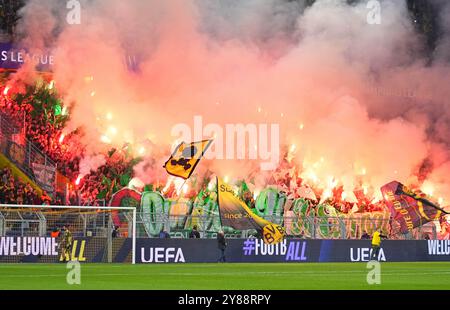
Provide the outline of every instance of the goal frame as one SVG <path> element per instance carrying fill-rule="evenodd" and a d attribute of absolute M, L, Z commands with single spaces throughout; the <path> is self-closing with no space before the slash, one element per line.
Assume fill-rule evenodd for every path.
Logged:
<path fill-rule="evenodd" d="M 106 206 L 71 206 L 49 205 L 29 205 L 7 204 L 0 204 L 0 208 L 19 208 L 42 209 L 60 209 L 93 210 L 127 210 L 133 212 L 132 219 L 133 217 L 132 232 L 132 264 L 136 264 L 136 226 L 137 212 L 135 207 L 118 207 L 110 206 L 112 207 Z"/>

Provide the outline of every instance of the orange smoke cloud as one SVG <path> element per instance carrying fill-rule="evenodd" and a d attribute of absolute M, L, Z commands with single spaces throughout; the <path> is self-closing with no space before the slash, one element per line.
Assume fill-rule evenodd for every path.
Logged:
<path fill-rule="evenodd" d="M 83 3 L 82 25 L 73 26 L 64 24 L 66 11 L 59 7 L 56 0 L 31 0 L 25 9 L 21 27 L 26 35 L 24 43 L 36 47 L 53 47 L 55 54 L 54 78 L 67 103 L 72 103 L 70 128 L 83 127 L 90 153 L 95 154 L 103 150 L 105 141 L 114 145 L 151 143 L 153 147 L 146 148 L 147 161 L 138 166 L 137 173 L 149 179 L 160 179 L 162 169 L 160 164 L 168 154 L 170 145 L 176 138 L 169 134 L 176 123 L 191 123 L 194 116 L 199 114 L 207 122 L 220 124 L 237 123 L 249 124 L 280 123 L 282 145 L 297 145 L 291 159 L 307 174 L 312 174 L 321 181 L 334 176 L 350 191 L 362 179 L 376 189 L 393 179 L 403 181 L 415 175 L 424 161 L 431 158 L 433 167 L 427 176 L 446 201 L 450 201 L 449 130 L 449 89 L 446 84 L 450 76 L 449 66 L 442 60 L 448 56 L 442 48 L 432 65 L 427 65 L 421 53 L 423 44 L 409 18 L 405 3 L 401 1 L 384 1 L 381 25 L 367 24 L 365 2 L 352 6 L 337 1 L 318 1 L 308 8 L 303 1 L 291 2 L 279 0 L 255 1 L 168 1 L 114 0 Z M 258 163 L 252 161 L 218 160 L 204 164 L 217 174 L 240 178 L 256 175 L 262 185 L 270 177 L 270 173 L 257 173 Z M 128 70 L 125 60 L 128 54 L 138 59 L 139 70 Z M 57 28 L 59 34 L 49 42 L 50 32 L 53 36 Z M 43 21 L 44 27 L 33 27 Z"/>

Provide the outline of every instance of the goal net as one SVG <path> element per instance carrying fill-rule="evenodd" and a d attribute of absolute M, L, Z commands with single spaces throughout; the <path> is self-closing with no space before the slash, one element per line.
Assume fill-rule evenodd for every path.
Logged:
<path fill-rule="evenodd" d="M 47 263 L 73 260 L 81 262 L 122 262 L 135 263 L 136 225 L 136 209 L 132 207 L 108 207 L 68 206 L 16 205 L 0 205 L 0 263 L 38 262 Z"/>

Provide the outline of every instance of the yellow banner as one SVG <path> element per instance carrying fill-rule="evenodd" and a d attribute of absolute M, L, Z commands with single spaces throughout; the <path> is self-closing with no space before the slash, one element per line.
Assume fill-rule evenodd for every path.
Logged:
<path fill-rule="evenodd" d="M 224 226 L 229 226 L 239 230 L 254 229 L 258 230 L 262 234 L 264 242 L 268 244 L 275 244 L 283 240 L 285 233 L 284 228 L 279 225 L 270 222 L 253 213 L 250 209 L 240 198 L 235 195 L 232 187 L 224 182 L 220 179 L 217 180 L 218 194 L 219 210 L 223 227 Z"/>

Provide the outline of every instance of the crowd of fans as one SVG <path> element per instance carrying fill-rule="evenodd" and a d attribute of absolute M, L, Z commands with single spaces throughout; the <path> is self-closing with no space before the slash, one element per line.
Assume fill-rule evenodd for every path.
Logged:
<path fill-rule="evenodd" d="M 54 107 L 58 103 L 53 100 L 45 87 L 38 87 L 28 95 L 20 95 L 13 99 L 5 95 L 0 102 L 0 108 L 15 122 L 17 127 L 22 129 L 27 139 L 35 145 L 44 153 L 57 163 L 57 168 L 59 172 L 73 182 L 80 177 L 79 170 L 80 162 L 85 148 L 80 143 L 79 131 L 64 134 L 67 117 L 61 115 L 55 116 Z M 64 196 L 56 196 L 50 203 L 55 204 L 65 203 L 72 205 L 84 204 L 89 205 L 97 205 L 109 200 L 114 192 L 121 188 L 120 177 L 130 171 L 130 163 L 121 152 L 117 151 L 111 156 L 105 156 L 106 163 L 88 174 L 81 177 L 77 186 L 69 186 L 69 192 Z M 320 202 L 333 206 L 336 210 L 343 213 L 383 211 L 385 207 L 383 202 L 373 203 L 367 199 L 360 200 L 357 204 L 341 199 L 342 188 L 336 188 L 331 196 L 321 200 L 322 192 L 309 187 L 306 181 L 298 177 L 293 177 L 288 171 L 293 168 L 287 163 L 279 167 L 273 178 L 272 183 L 291 200 L 298 198 L 305 198 L 313 208 Z M 251 208 L 255 206 L 254 193 L 247 189 L 239 193 L 241 197 Z M 306 198 L 297 190 L 301 187 L 305 187 L 314 192 L 315 199 Z M 190 196 L 195 199 L 196 194 Z M 202 192 L 207 195 L 207 190 Z"/>
<path fill-rule="evenodd" d="M 134 159 L 128 157 L 123 150 L 112 150 L 105 156 L 105 163 L 98 168 L 85 175 L 80 175 L 80 163 L 83 156 L 84 148 L 80 143 L 81 132 L 77 131 L 64 135 L 64 129 L 68 118 L 63 115 L 55 115 L 54 110 L 55 101 L 49 99 L 44 86 L 28 95 L 19 95 L 13 98 L 3 95 L 0 100 L 1 113 L 8 115 L 8 121 L 12 122 L 28 140 L 57 164 L 57 170 L 71 182 L 64 194 L 56 193 L 50 196 L 45 193 L 41 195 L 29 184 L 14 177 L 10 169 L 6 168 L 0 171 L 0 203 L 11 204 L 27 204 L 40 205 L 45 204 L 64 205 L 89 205 L 93 206 L 106 204 L 114 193 L 128 183 L 129 179 L 122 177 L 127 175 L 131 178 Z M 331 194 L 309 186 L 307 181 L 299 177 L 297 172 L 291 174 L 293 167 L 284 161 L 273 175 L 269 183 L 287 197 L 287 204 L 291 203 L 298 198 L 303 198 L 313 210 L 320 204 L 326 204 L 333 207 L 337 211 L 344 214 L 380 211 L 387 211 L 386 206 L 383 201 L 377 201 L 366 195 L 355 195 L 357 201 L 349 201 L 343 198 L 343 188 L 338 186 L 333 189 Z M 255 193 L 245 185 L 245 181 L 241 181 L 241 188 L 238 195 L 243 199 L 250 208 L 255 208 Z M 198 193 L 193 189 L 183 196 L 188 199 L 210 199 L 211 192 L 207 189 L 209 180 L 204 180 L 203 186 Z M 6 93 L 5 89 L 0 89 L 0 93 Z M 168 198 L 171 193 L 165 193 Z M 305 191 L 310 193 L 305 195 Z"/>
<path fill-rule="evenodd" d="M 67 113 L 56 113 L 55 107 L 61 105 L 57 98 L 48 87 L 46 82 L 32 88 L 28 87 L 23 91 L 15 96 L 2 96 L 0 107 L 2 112 L 8 114 L 15 123 L 17 127 L 22 129 L 27 139 L 35 145 L 55 162 L 59 172 L 73 182 L 79 177 L 77 186 L 70 186 L 65 198 L 67 204 L 86 204 L 95 205 L 109 200 L 114 192 L 127 184 L 121 184 L 121 178 L 124 174 L 131 173 L 132 163 L 121 151 L 113 151 L 111 156 L 105 155 L 106 163 L 94 171 L 80 177 L 80 162 L 84 152 L 80 137 L 83 133 L 78 130 L 71 133 L 65 133 L 64 131 L 68 118 Z M 298 173 L 291 173 L 295 167 L 285 160 L 274 174 L 270 184 L 277 187 L 280 192 L 284 192 L 290 201 L 299 198 L 305 198 L 313 208 L 319 203 L 325 203 L 334 207 L 338 212 L 345 213 L 385 211 L 386 207 L 382 201 L 373 203 L 373 199 L 368 199 L 365 194 L 358 197 L 358 201 L 350 202 L 342 197 L 342 187 L 334 187 L 332 195 L 324 196 L 322 191 L 308 186 L 308 182 L 298 177 Z M 240 192 L 241 197 L 250 207 L 254 207 L 254 193 L 247 189 Z M 314 199 L 304 196 L 298 188 L 306 188 L 313 193 Z M 190 196 L 195 199 L 196 193 Z M 15 90 L 9 90 L 10 94 Z"/>
<path fill-rule="evenodd" d="M 15 178 L 9 168 L 5 168 L 0 171 L 0 203 L 7 204 L 15 204 L 36 205 L 49 204 L 51 200 L 49 196 L 45 194 L 41 195 L 28 183 L 24 183 L 19 179 Z"/>
<path fill-rule="evenodd" d="M 386 211 L 387 207 L 384 201 L 375 199 L 370 195 L 364 194 L 364 189 L 355 190 L 353 199 L 343 199 L 344 190 L 342 185 L 338 185 L 328 191 L 315 187 L 310 186 L 307 180 L 301 178 L 296 171 L 294 166 L 291 166 L 289 162 L 285 161 L 280 166 L 274 174 L 272 182 L 279 192 L 284 193 L 290 201 L 300 198 L 304 198 L 313 209 L 320 203 L 333 206 L 335 210 L 341 213 L 362 213 L 369 212 Z M 248 193 L 243 196 L 244 201 L 254 204 L 252 193 Z"/>
<path fill-rule="evenodd" d="M 58 164 L 58 170 L 69 178 L 73 177 L 78 169 L 80 155 L 84 149 L 76 137 L 76 132 L 72 134 L 65 136 L 63 142 L 61 140 L 68 116 L 61 114 L 57 116 L 54 111 L 55 107 L 59 103 L 47 88 L 43 86 L 30 89 L 26 89 L 24 94 L 17 94 L 15 98 L 8 96 L 3 96 L 0 102 L 0 107 L 3 114 L 7 115 L 13 126 L 19 128 L 26 138 L 51 159 Z M 11 89 L 7 93 L 15 91 Z"/>
<path fill-rule="evenodd" d="M 72 182 L 67 188 L 68 193 L 56 195 L 47 202 L 54 204 L 78 205 L 83 204 L 97 205 L 109 200 L 114 190 L 118 189 L 120 183 L 118 179 L 125 172 L 130 170 L 130 162 L 119 152 L 114 152 L 114 156 L 105 156 L 107 162 L 98 169 L 82 177 L 77 186 L 73 186 L 73 182 L 79 177 L 80 162 L 85 150 L 80 138 L 82 134 L 79 130 L 69 133 L 63 133 L 68 116 L 62 114 L 56 115 L 54 107 L 60 104 L 51 93 L 45 83 L 31 90 L 27 89 L 13 96 L 7 96 L 15 90 L 3 88 L 0 91 L 3 95 L 0 100 L 0 111 L 9 123 L 19 131 L 22 135 L 42 152 L 55 162 L 59 173 Z M 18 196 L 8 192 L 8 197 Z"/>
<path fill-rule="evenodd" d="M 96 206 L 110 200 L 112 195 L 126 184 L 120 184 L 120 177 L 129 173 L 130 168 L 130 162 L 123 156 L 118 153 L 106 158 L 106 163 L 82 178 L 80 181 L 79 191 L 81 200 L 89 205 Z"/>

